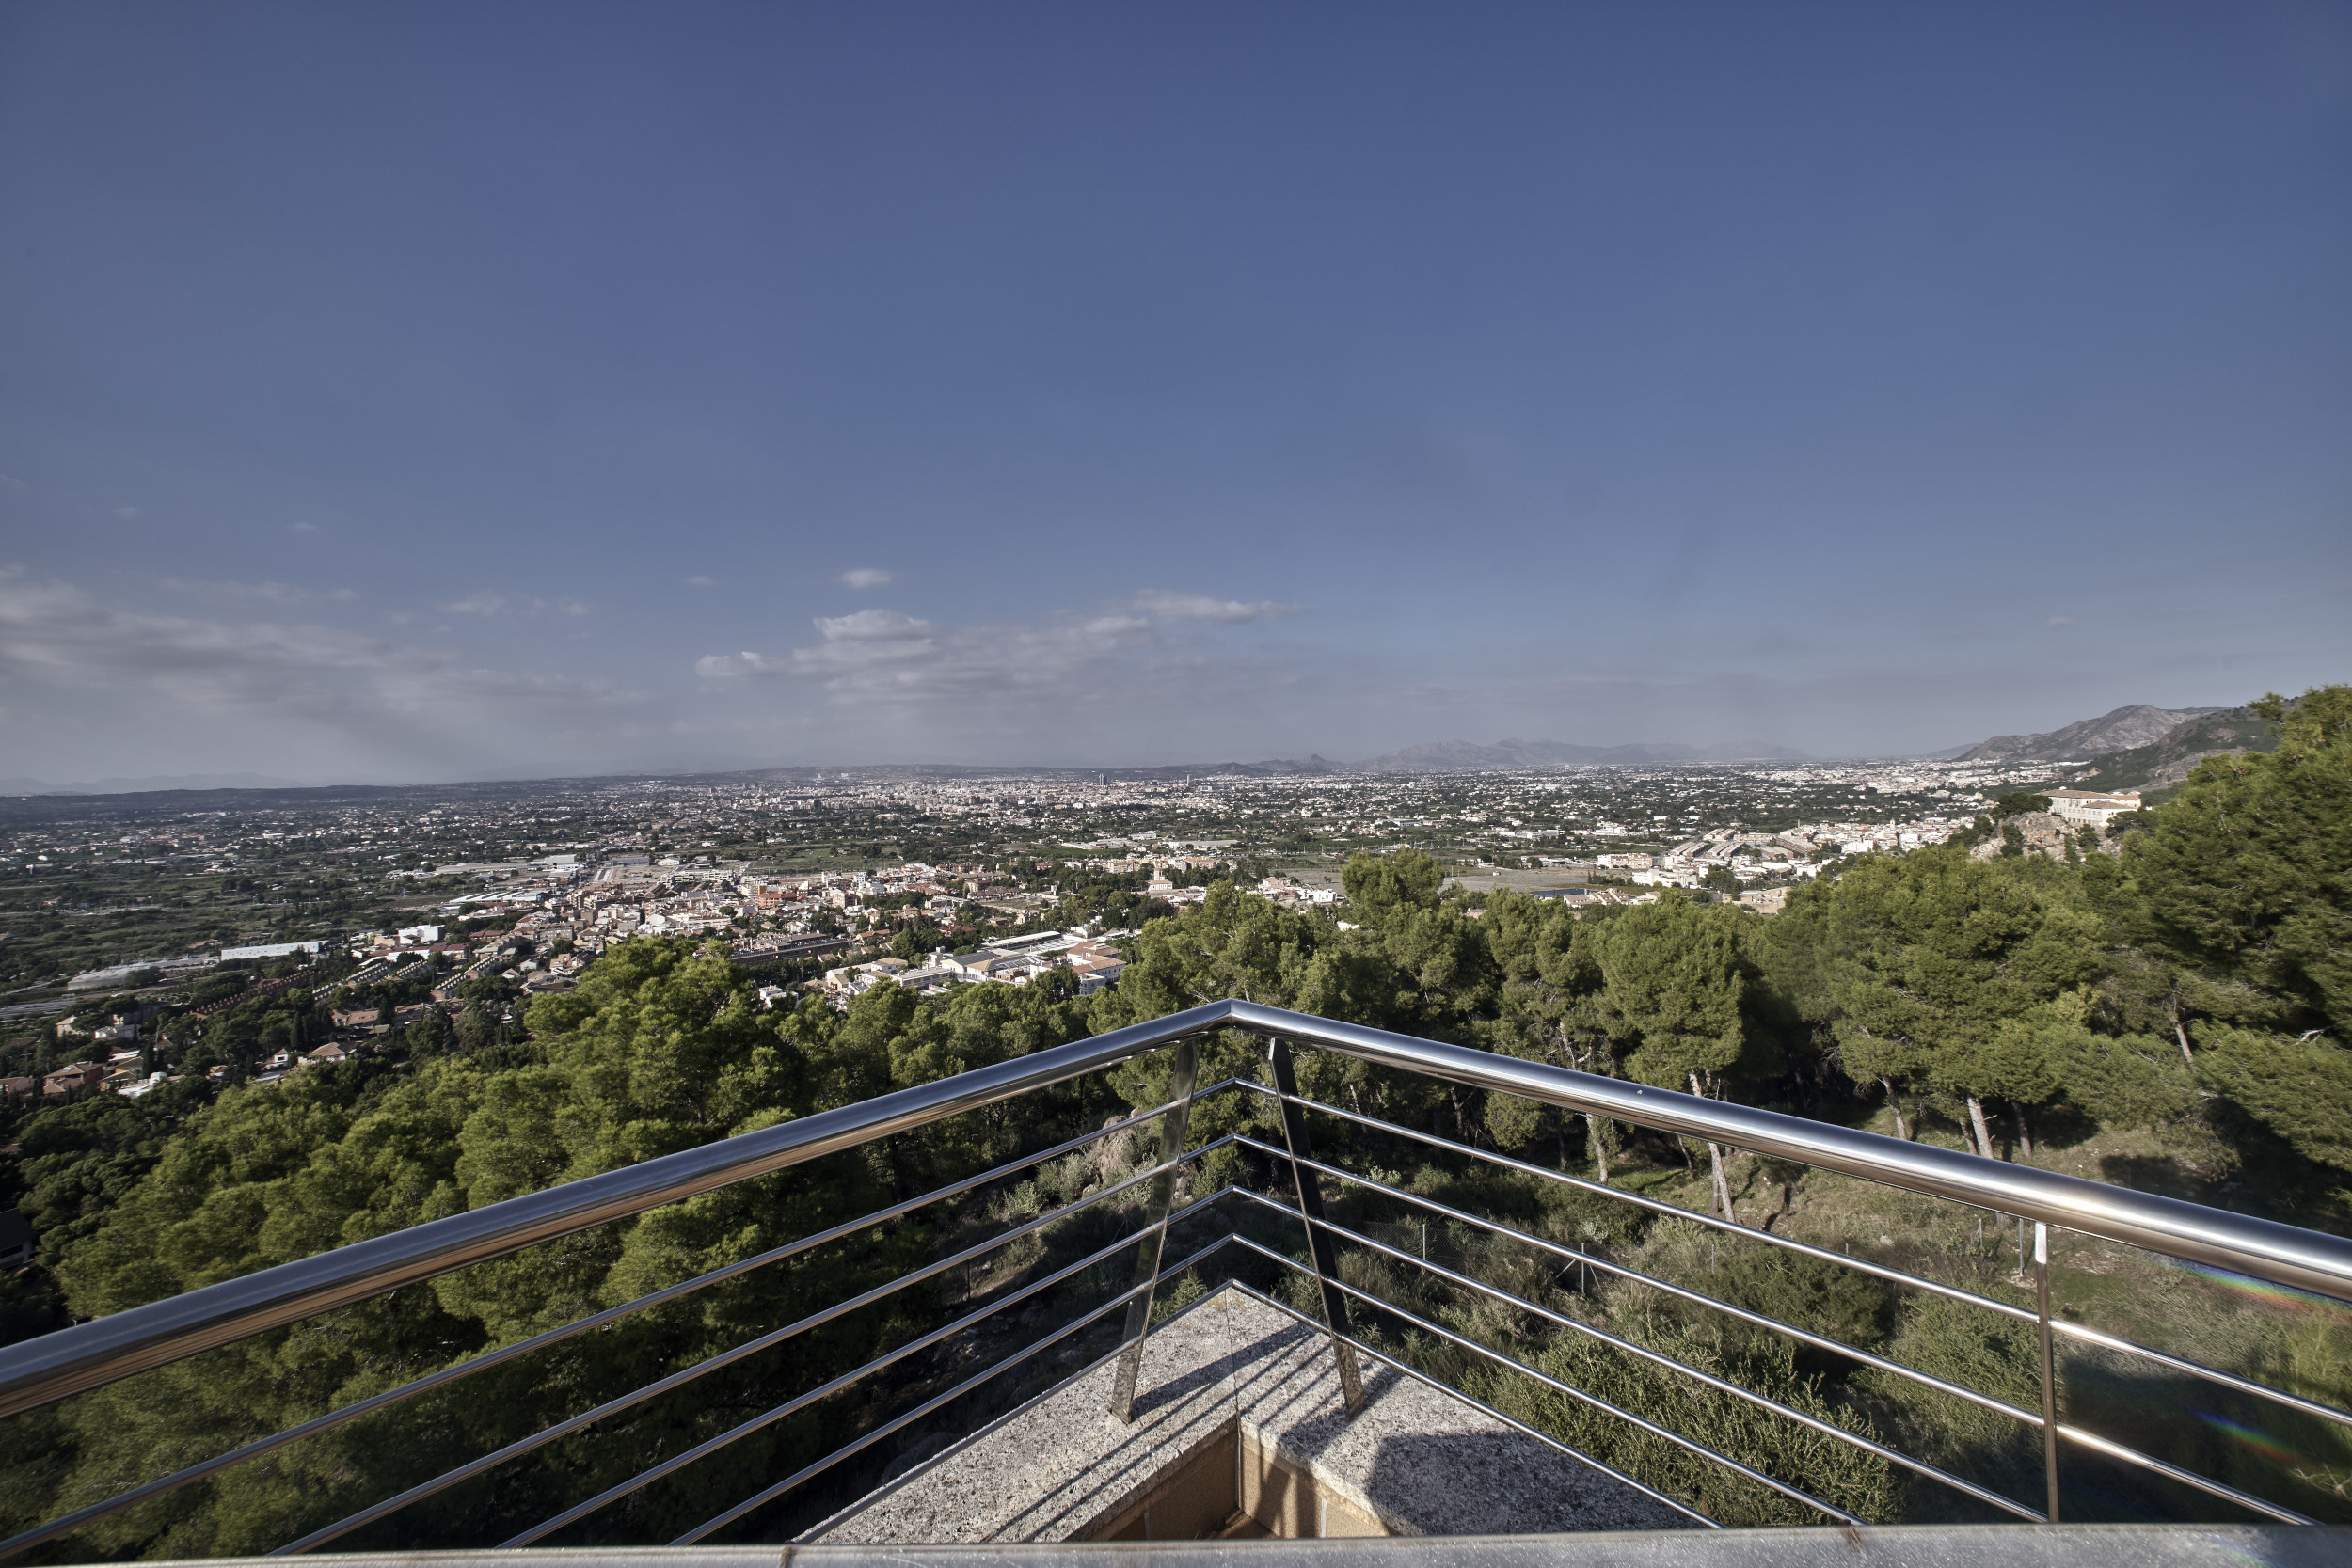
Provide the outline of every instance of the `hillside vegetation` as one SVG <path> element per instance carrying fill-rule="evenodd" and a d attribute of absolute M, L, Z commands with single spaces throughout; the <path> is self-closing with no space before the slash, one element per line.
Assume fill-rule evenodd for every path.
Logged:
<path fill-rule="evenodd" d="M 1441 897 L 1442 868 L 1416 853 L 1350 862 L 1345 928 L 1217 884 L 1203 906 L 1143 927 L 1119 986 L 1085 1000 L 1059 985 L 977 986 L 930 1002 L 885 984 L 850 1003 L 760 1011 L 746 974 L 686 944 L 628 942 L 530 1009 L 528 1039 L 441 1031 L 402 1052 L 199 1100 L 87 1102 L 35 1111 L 16 1125 L 27 1189 L 54 1215 L 48 1271 L 74 1314 L 108 1313 L 417 1223 L 1225 997 L 1241 997 L 1712 1097 L 1738 1099 L 2165 1189 L 2344 1233 L 2352 1200 L 2352 687 L 2255 705 L 2278 749 L 2204 761 L 2176 799 L 2063 860 L 1943 848 L 1849 862 L 1772 918 L 1680 897 L 1585 915 L 1515 895 Z M 432 1370 L 732 1263 L 1161 1101 L 1167 1055 L 476 1267 L 89 1393 L 7 1424 L 0 1523 L 13 1529 Z M 259 1552 L 484 1453 L 1118 1182 L 1150 1159 L 1148 1139 L 1126 1132 L 936 1206 L 532 1354 L 143 1505 L 41 1550 L 52 1560 Z M 2016 1234 L 2004 1219 L 1313 1053 L 1300 1063 L 1307 1094 L 1377 1118 L 2017 1299 Z M 612 1414 L 343 1538 L 340 1549 L 490 1544 L 1111 1243 L 1139 1218 L 1133 1191 L 726 1367 L 713 1382 Z M 1569 1188 L 1334 1120 L 1315 1132 L 1334 1161 L 1627 1269 L 1672 1279 L 2023 1405 L 2038 1398 L 2017 1325 Z M 1987 1413 L 1607 1272 L 1573 1269 L 1511 1237 L 1444 1222 L 1416 1244 L 1556 1314 L 1711 1370 L 1840 1430 L 1898 1442 L 2030 1502 L 2039 1497 L 2038 1445 Z M 1560 1323 L 1464 1297 L 1395 1258 L 1356 1251 L 1343 1266 L 1359 1288 L 1876 1519 L 1981 1516 L 1836 1438 L 1689 1383 Z M 663 1542 L 1124 1288 L 1122 1254 L 1036 1295 L 1017 1318 L 909 1356 L 886 1375 L 782 1417 L 540 1544 Z M 2316 1302 L 2268 1314 L 2156 1261 L 2069 1243 L 2070 1309 L 2340 1402 L 2347 1396 L 2344 1323 Z M 2143 1370 L 2070 1364 L 2067 1414 L 2324 1517 L 2345 1518 L 2352 1456 L 2339 1430 L 2210 1400 L 2214 1420 L 2154 1437 L 2142 1408 L 2180 1408 Z M 1416 1328 L 1369 1312 L 1362 1330 L 1401 1354 L 1734 1522 L 1796 1522 L 1810 1512 Z M 858 1491 L 930 1429 L 919 1425 L 716 1538 L 775 1539 Z M 1108 1343 L 1109 1321 L 937 1418 L 962 1427 Z M 1404 1243 L 1428 1216 L 1363 1187 L 1330 1185 L 1334 1213 Z M 2080 1469 L 2089 1516 L 2164 1513 L 2180 1500 Z M 1269 1127 L 1261 1097 L 1226 1093 L 1200 1103 L 1195 1139 Z M 1203 1080 L 1261 1073 L 1259 1047 L 1234 1035 L 1206 1045 Z M 1228 1148 L 1194 1180 L 1279 1190 L 1274 1172 Z M 1295 1227 L 1236 1211 L 1232 1222 L 1296 1255 Z M 40 1326 L 38 1278 L 8 1299 L 24 1326 Z"/>

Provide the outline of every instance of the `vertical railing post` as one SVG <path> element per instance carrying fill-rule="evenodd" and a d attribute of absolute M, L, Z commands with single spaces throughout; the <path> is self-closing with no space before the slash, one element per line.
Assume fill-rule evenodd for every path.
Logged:
<path fill-rule="evenodd" d="M 1122 1349 L 1108 1406 L 1110 1413 L 1122 1423 L 1131 1422 L 1136 1388 L 1179 1171 L 1172 1167 L 1154 1179 L 1148 1188 L 1147 1213 L 1152 1234 L 1139 1244 L 1134 1284 L 1142 1288 L 1129 1303 Z M 1172 1166 L 1184 1151 L 1198 1071 L 1198 1047 L 1189 1037 L 1177 1044 L 1168 1099 L 1175 1102 L 1162 1117 L 1159 1164 Z"/>
<path fill-rule="evenodd" d="M 2048 1521 L 2054 1525 L 2059 1522 L 2058 1443 L 2056 1376 L 2050 1295 L 2048 1232 L 2047 1224 L 2036 1221 L 2034 1243 L 2044 1463 Z"/>
<path fill-rule="evenodd" d="M 1297 1200 L 1338 1366 L 1344 1402 L 1350 1417 L 1360 1413 L 1364 1403 L 1359 1370 L 1349 1338 L 1350 1319 L 1346 1297 L 1338 1286 L 1335 1252 L 1327 1230 L 1322 1225 L 1323 1213 L 1316 1175 L 1300 1162 L 1313 1158 L 1298 1098 L 1288 1043 L 1279 1036 L 1270 1041 L 1269 1057 Z"/>

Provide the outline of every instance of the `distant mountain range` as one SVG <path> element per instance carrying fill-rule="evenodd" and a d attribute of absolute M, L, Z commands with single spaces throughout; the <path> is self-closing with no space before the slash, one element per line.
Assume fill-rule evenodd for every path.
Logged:
<path fill-rule="evenodd" d="M 2269 751 L 2276 745 L 2275 729 L 2244 707 L 2168 709 L 2136 704 L 2043 734 L 1995 736 L 1982 742 L 1934 753 L 1939 759 L 2082 765 L 2052 771 L 2068 785 L 2103 789 L 2163 790 L 2180 784 L 2198 763 L 2210 756 Z"/>
<path fill-rule="evenodd" d="M 2155 745 L 2183 724 L 2213 715 L 2237 710 L 2204 707 L 2171 710 L 2136 704 L 2042 734 L 1995 736 L 1972 747 L 1958 748 L 1939 755 L 1964 761 L 2068 761 Z"/>
<path fill-rule="evenodd" d="M 98 795 L 170 790 L 282 789 L 305 787 L 294 782 L 263 775 L 246 774 L 206 774 L 133 778 L 110 778 L 56 784 L 25 777 L 0 778 L 0 795 Z"/>
<path fill-rule="evenodd" d="M 2244 708 L 2198 707 L 2174 709 L 2135 704 L 2047 733 L 2000 736 L 1932 754 L 1939 760 L 2084 764 L 2069 777 L 2095 788 L 2163 787 L 2179 782 L 2207 755 L 2269 749 L 2271 728 Z M 1804 752 L 1750 739 L 1698 747 L 1680 743 L 1642 743 L 1602 747 L 1558 741 L 1506 738 L 1487 746 L 1457 739 L 1425 743 L 1359 761 L 1336 761 L 1323 756 L 1106 770 L 1118 779 L 1172 779 L 1209 774 L 1275 777 L 1492 771 L 1564 766 L 1606 767 L 1806 760 Z"/>
<path fill-rule="evenodd" d="M 1422 744 L 1349 765 L 1351 772 L 1464 771 L 1518 768 L 1549 766 L 1631 766 L 1700 762 L 1802 759 L 1802 752 L 1758 741 L 1741 741 L 1697 747 L 1677 743 L 1649 743 L 1599 747 L 1556 741 L 1506 738 L 1488 747 L 1457 740 Z"/>
<path fill-rule="evenodd" d="M 1505 738 L 1488 746 L 1459 740 L 1424 743 L 1358 762 L 1337 761 L 1311 754 L 1305 758 L 1107 769 L 1108 776 L 1123 780 L 1177 779 L 1194 775 L 1221 774 L 1258 777 L 1299 777 L 1424 772 L 1469 772 L 1563 766 L 1637 766 L 1684 763 L 1804 759 L 1804 752 L 1757 741 L 1736 741 L 1702 747 L 1675 743 L 1651 743 L 1599 747 L 1557 741 Z"/>
<path fill-rule="evenodd" d="M 1051 775 L 1101 774 L 1124 781 L 1170 780 L 1218 774 L 1270 778 L 1507 770 L 1563 766 L 1607 767 L 1807 760 L 1803 752 L 1753 739 L 1698 746 L 1669 742 L 1594 746 L 1561 741 L 1505 738 L 1487 745 L 1457 740 L 1428 742 L 1350 763 L 1319 756 L 1135 768 L 1090 768 L 898 765 L 860 768 L 803 767 L 697 775 L 664 775 L 673 781 L 746 779 L 806 787 L 831 774 L 958 777 L 1013 771 Z M 2164 708 L 2136 704 L 2046 733 L 2000 736 L 1932 754 L 1940 760 L 2081 763 L 2067 781 L 2101 788 L 2160 788 L 2178 784 L 2204 756 L 2271 749 L 2273 728 L 2244 708 Z M 483 782 L 437 786 L 358 785 L 314 787 L 257 774 L 112 778 L 58 784 L 24 777 L 0 778 L 0 797 L 64 797 L 158 792 L 294 791 L 304 803 L 327 804 L 368 799 L 439 798 L 454 791 L 469 797 L 517 797 L 554 785 L 590 786 L 609 781 L 601 777 Z M 252 797 L 222 796 L 174 802 L 184 810 L 264 804 Z M 30 800 L 0 813 L 11 818 L 66 809 L 62 800 L 36 807 Z"/>
<path fill-rule="evenodd" d="M 2090 758 L 2090 767 L 2068 771 L 2071 784 L 2088 788 L 2161 790 L 2182 784 L 2198 763 L 2211 756 L 2272 751 L 2277 743 L 2276 728 L 2243 707 L 2206 710 L 2178 725 L 2150 744 L 2118 750 Z"/>

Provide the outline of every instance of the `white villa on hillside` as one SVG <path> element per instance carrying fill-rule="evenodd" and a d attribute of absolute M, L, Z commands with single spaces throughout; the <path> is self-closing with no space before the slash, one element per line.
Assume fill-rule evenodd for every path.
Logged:
<path fill-rule="evenodd" d="M 2048 790 L 2054 814 L 2072 823 L 2103 828 L 2115 816 L 2142 810 L 2141 795 L 2137 791 L 2102 792 L 2067 789 Z"/>

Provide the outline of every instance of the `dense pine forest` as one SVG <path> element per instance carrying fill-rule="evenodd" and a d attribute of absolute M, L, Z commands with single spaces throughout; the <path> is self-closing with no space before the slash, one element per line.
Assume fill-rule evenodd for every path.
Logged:
<path fill-rule="evenodd" d="M 1585 912 L 1514 894 L 1445 895 L 1438 864 L 1412 852 L 1351 862 L 1340 920 L 1285 910 L 1220 882 L 1203 906 L 1144 925 L 1115 988 L 972 986 L 931 1000 L 882 984 L 838 1011 L 822 998 L 763 1011 L 748 975 L 690 943 L 630 941 L 529 1008 L 527 1032 L 432 1023 L 380 1056 L 205 1096 L 100 1097 L 18 1116 L 16 1180 L 43 1237 L 40 1265 L 0 1287 L 0 1330 L 20 1338 L 444 1215 L 1231 996 L 2135 1184 L 2342 1234 L 2352 1227 L 2352 687 L 2258 705 L 2280 734 L 2275 752 L 2210 759 L 2164 804 L 2037 856 L 1991 820 L 1951 845 L 1837 863 L 1771 917 L 1685 895 Z M 1159 1102 L 1165 1055 L 501 1259 L 78 1397 L 0 1428 L 0 1528 L 19 1528 L 435 1370 L 723 1266 Z M 1151 1160 L 1148 1126 L 486 1370 L 116 1515 L 29 1560 L 261 1552 L 444 1470 L 1111 1185 Z M 1740 1153 L 1308 1053 L 1305 1092 L 1366 1116 L 2010 1299 L 2024 1299 L 2014 1224 Z M 1117 1241 L 1140 1215 L 1134 1190 L 665 1395 L 560 1437 L 342 1539 L 342 1547 L 489 1544 Z M 2027 1331 L 1942 1300 L 1331 1118 L 1315 1132 L 1333 1161 L 2024 1405 L 2036 1402 Z M 1361 1187 L 1332 1185 L 1334 1214 L 1542 1305 L 2032 1501 L 2040 1484 L 2038 1437 L 1880 1372 L 1466 1226 L 1439 1224 Z M 1859 1450 L 1539 1320 L 1460 1296 L 1394 1259 L 1359 1251 L 1343 1259 L 1351 1284 L 1878 1520 L 1992 1516 Z M 541 1544 L 665 1541 L 1116 1293 L 1131 1267 L 1123 1254 L 1075 1274 L 985 1330 L 942 1342 L 623 1498 Z M 2352 1396 L 2346 1319 L 2325 1302 L 2249 1303 L 2227 1282 L 2071 1243 L 2061 1254 L 2082 1319 L 2337 1402 Z M 2158 1433 L 2139 1418 L 2179 1401 L 2135 1370 L 2084 1356 L 2069 1365 L 2068 1418 L 2158 1446 L 2163 1456 L 2324 1518 L 2352 1520 L 2352 1449 L 2341 1429 L 2229 1404 Z M 1809 1522 L 1808 1511 L 1394 1319 L 1365 1311 L 1357 1326 L 1381 1347 L 1731 1523 Z M 922 1439 L 970 1426 L 1108 1345 L 1112 1319 L 734 1526 L 719 1539 L 778 1539 L 850 1498 Z M 2209 1506 L 2084 1467 L 2082 1516 L 2160 1517 Z M 1168 1311 L 1232 1273 L 1306 1306 L 1295 1281 L 1227 1251 L 1170 1291 Z M 1228 1091 L 1200 1102 L 1193 1141 L 1272 1127 L 1261 1097 Z M 1273 1171 L 1231 1145 L 1200 1163 L 1188 1187 L 1280 1189 Z M 1295 1226 L 1235 1203 L 1170 1254 L 1235 1226 L 1302 1256 Z M 1263 1074 L 1260 1049 L 1238 1036 L 1208 1043 L 1203 1081 Z M 299 1003 L 258 1003 L 255 1026 L 302 1030 Z"/>

